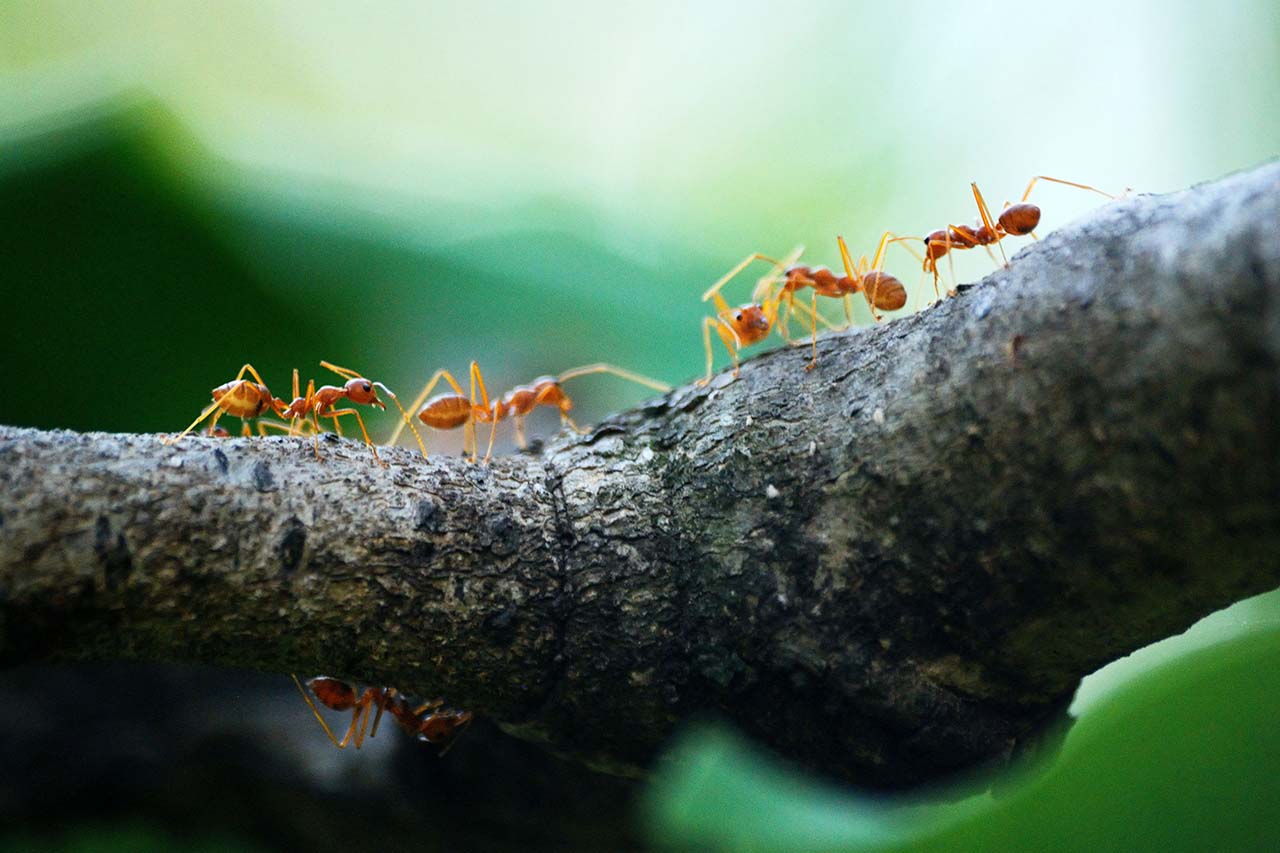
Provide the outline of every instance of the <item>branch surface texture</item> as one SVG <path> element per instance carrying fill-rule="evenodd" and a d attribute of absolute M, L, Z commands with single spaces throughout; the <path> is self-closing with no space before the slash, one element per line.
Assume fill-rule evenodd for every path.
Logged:
<path fill-rule="evenodd" d="M 188 439 L 171 448 L 150 435 L 79 434 L 0 427 L 0 661 L 143 658 L 353 676 L 486 713 L 513 732 L 615 773 L 642 773 L 679 722 L 703 712 L 722 716 L 792 760 L 869 786 L 901 788 L 1009 754 L 1065 706 L 1082 676 L 1229 603 L 1280 583 L 1280 163 L 1183 192 L 1118 200 L 1022 251 L 1009 267 L 923 313 L 820 340 L 818 369 L 805 372 L 809 348 L 774 351 L 703 387 L 687 387 L 603 423 L 586 437 L 561 436 L 538 457 L 504 456 L 487 467 L 387 448 L 388 471 L 372 466 L 363 445 L 329 440 L 317 462 L 308 439 Z"/>

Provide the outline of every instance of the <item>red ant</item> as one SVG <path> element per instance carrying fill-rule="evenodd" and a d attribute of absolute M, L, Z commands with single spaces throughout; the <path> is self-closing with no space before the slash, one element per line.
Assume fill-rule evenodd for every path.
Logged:
<path fill-rule="evenodd" d="M 478 458 L 475 424 L 491 424 L 489 440 L 483 463 L 487 464 L 491 456 L 498 422 L 511 417 L 515 423 L 515 436 L 520 449 L 528 447 L 523 420 L 538 406 L 556 407 L 563 423 L 578 433 L 585 432 L 567 415 L 574 405 L 562 387 L 563 382 L 584 375 L 600 373 L 608 373 L 664 393 L 672 389 L 668 385 L 606 363 L 596 363 L 571 369 L 557 376 L 542 376 L 527 385 L 518 386 L 499 399 L 489 399 L 478 363 L 473 360 L 470 365 L 470 396 L 466 396 L 453 376 L 445 369 L 437 370 L 409 408 L 417 410 L 417 417 L 426 425 L 435 429 L 446 430 L 465 427 L 464 454 L 469 453 L 473 462 Z M 428 396 L 442 378 L 453 388 L 453 393 L 442 394 L 428 400 Z M 387 443 L 394 444 L 401 434 L 403 426 L 398 425 Z"/>
<path fill-rule="evenodd" d="M 283 400 L 274 397 L 251 364 L 246 363 L 240 370 L 235 379 L 211 390 L 213 402 L 179 435 L 162 439 L 164 444 L 173 444 L 179 441 L 212 413 L 213 418 L 209 425 L 207 435 L 219 436 L 218 420 L 224 413 L 241 418 L 243 422 L 242 435 L 250 436 L 247 418 L 257 418 L 270 410 L 285 418 L 285 404 Z M 259 421 L 258 427 L 260 435 L 265 435 L 265 422 Z M 243 378 L 246 372 L 252 375 L 254 382 Z"/>
<path fill-rule="evenodd" d="M 358 695 L 354 686 L 336 678 L 321 676 L 309 679 L 307 685 L 321 703 L 336 711 L 352 711 L 353 717 L 345 735 L 339 742 L 296 675 L 292 675 L 294 682 L 328 737 L 337 748 L 344 749 L 351 743 L 357 750 L 361 747 L 367 732 L 369 737 L 375 736 L 384 710 L 389 711 L 394 719 L 410 734 L 425 742 L 443 746 L 439 755 L 444 755 L 451 747 L 457 736 L 473 719 L 472 712 L 449 709 L 440 710 L 444 700 L 438 699 L 415 706 L 394 688 L 367 687 Z M 369 728 L 370 713 L 376 707 L 377 711 Z"/>
<path fill-rule="evenodd" d="M 376 463 L 385 468 L 387 464 L 379 458 L 375 447 L 371 441 L 360 413 L 355 408 L 333 409 L 338 400 L 347 399 L 353 404 L 372 405 L 385 410 L 385 404 L 379 399 L 375 388 L 381 388 L 395 403 L 406 423 L 412 429 L 424 456 L 426 451 L 404 408 L 400 405 L 395 394 L 381 382 L 369 380 L 352 370 L 337 366 L 322 360 L 319 365 L 347 379 L 343 386 L 326 386 L 316 389 L 314 380 L 309 381 L 305 396 L 298 396 L 297 375 L 295 370 L 295 398 L 282 413 L 281 417 L 293 421 L 292 435 L 309 414 L 313 428 L 313 440 L 316 457 L 320 458 L 318 435 L 320 431 L 318 417 L 325 417 L 333 419 L 335 431 L 341 436 L 340 417 L 353 414 L 359 425 L 366 444 L 370 449 Z"/>
<path fill-rule="evenodd" d="M 788 302 L 788 314 L 784 314 L 778 331 L 790 342 L 786 329 L 787 315 L 794 310 L 794 293 L 807 287 L 813 288 L 810 313 L 812 341 L 812 358 L 806 369 L 814 369 L 817 361 L 817 326 L 820 316 L 817 310 L 817 296 L 843 299 L 847 328 L 852 325 L 850 298 L 852 294 L 861 292 L 865 297 L 874 320 L 878 323 L 882 319 L 877 310 L 893 311 L 902 308 L 907 302 L 907 292 L 899 279 L 881 270 L 887 244 L 904 239 L 886 231 L 882 236 L 873 261 L 862 256 L 855 267 L 843 236 L 837 238 L 846 275 L 841 278 L 825 266 L 812 267 L 801 264 L 793 264 L 785 269 L 780 294 Z M 767 277 L 757 286 L 756 297 L 760 297 L 764 288 L 772 287 Z"/>
<path fill-rule="evenodd" d="M 980 246 L 998 245 L 1007 268 L 1008 258 L 999 242 L 1007 236 L 1021 236 L 1029 234 L 1034 238 L 1034 230 L 1040 221 L 1041 209 L 1027 200 L 1038 181 L 1045 180 L 1094 192 L 1113 200 L 1117 197 L 1094 187 L 1051 177 L 1040 175 L 1032 178 L 1018 203 L 1006 204 L 997 218 L 993 220 L 991 213 L 976 183 L 970 183 L 981 219 L 975 226 L 949 225 L 944 229 L 935 230 L 923 238 L 925 248 L 924 271 L 933 273 L 936 296 L 938 292 L 937 260 L 955 250 L 965 250 Z M 951 278 L 955 278 L 954 267 Z"/>

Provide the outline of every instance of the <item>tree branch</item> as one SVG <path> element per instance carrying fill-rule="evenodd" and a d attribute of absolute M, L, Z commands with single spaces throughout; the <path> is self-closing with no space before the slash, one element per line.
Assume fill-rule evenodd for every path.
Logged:
<path fill-rule="evenodd" d="M 561 436 L 540 457 L 506 456 L 485 467 L 388 448 L 389 471 L 372 466 L 363 447 L 335 439 L 315 461 L 309 441 L 190 439 L 170 448 L 153 437 L 0 429 L 0 660 L 149 658 L 352 675 L 485 712 L 511 731 L 615 772 L 639 773 L 681 719 L 715 711 L 795 760 L 868 785 L 900 787 L 1007 754 L 1067 702 L 1081 676 L 1234 600 L 1280 585 L 1280 313 L 1280 165 L 1272 164 L 1182 193 L 1114 202 L 1020 253 L 1009 268 L 924 313 L 822 339 L 818 370 L 804 371 L 808 350 L 784 349 L 747 362 L 737 382 L 726 374 L 606 421 L 587 437 Z"/>

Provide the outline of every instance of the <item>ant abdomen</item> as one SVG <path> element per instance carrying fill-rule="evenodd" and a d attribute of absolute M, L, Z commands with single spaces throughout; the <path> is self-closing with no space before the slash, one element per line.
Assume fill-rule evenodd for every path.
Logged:
<path fill-rule="evenodd" d="M 431 399 L 423 405 L 417 416 L 425 424 L 436 429 L 448 430 L 463 426 L 473 417 L 473 404 L 465 397 L 454 394 L 444 394 Z"/>
<path fill-rule="evenodd" d="M 307 681 L 307 685 L 316 697 L 325 705 L 334 710 L 349 710 L 355 706 L 357 699 L 354 688 L 347 683 L 335 678 L 323 676 L 317 676 Z"/>
<path fill-rule="evenodd" d="M 875 307 L 880 310 L 889 311 L 900 309 L 907 303 L 907 293 L 905 287 L 899 279 L 888 273 L 876 270 L 872 270 L 863 275 L 862 282 L 863 291 Z"/>
<path fill-rule="evenodd" d="M 1036 204 L 1021 202 L 1009 206 L 1002 211 L 998 218 L 999 226 L 1010 235 L 1021 236 L 1031 233 L 1038 225 L 1041 215 L 1041 210 Z"/>

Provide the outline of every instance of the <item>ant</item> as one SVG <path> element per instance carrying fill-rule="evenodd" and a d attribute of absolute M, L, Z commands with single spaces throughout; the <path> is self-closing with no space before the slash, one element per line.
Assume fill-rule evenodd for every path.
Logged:
<path fill-rule="evenodd" d="M 321 361 L 321 366 L 347 379 L 343 386 L 323 386 L 317 390 L 314 380 L 309 380 L 305 396 L 298 396 L 297 373 L 295 369 L 294 399 L 282 413 L 282 417 L 293 422 L 289 432 L 293 435 L 310 414 L 313 431 L 315 458 L 320 459 L 318 435 L 320 431 L 318 417 L 332 418 L 337 435 L 342 435 L 339 417 L 353 415 L 359 425 L 366 444 L 370 448 L 375 462 L 385 469 L 388 465 L 379 458 L 375 447 L 371 441 L 360 413 L 354 408 L 333 409 L 338 400 L 347 399 L 353 404 L 372 405 L 385 411 L 385 405 L 378 397 L 375 387 L 380 388 L 393 400 L 413 432 L 425 458 L 426 449 L 395 394 L 381 382 L 369 380 L 352 370 Z"/>
<path fill-rule="evenodd" d="M 291 675 L 300 692 L 332 743 L 339 749 L 345 749 L 350 742 L 357 750 L 362 746 L 367 730 L 369 738 L 375 736 L 384 710 L 389 711 L 394 719 L 410 734 L 424 742 L 443 746 L 439 755 L 444 755 L 451 747 L 457 736 L 473 719 L 472 712 L 449 709 L 440 710 L 444 700 L 438 699 L 415 706 L 394 688 L 367 687 L 359 695 L 353 686 L 341 680 L 326 676 L 318 676 L 307 680 L 306 685 L 326 707 L 339 711 L 353 711 L 352 721 L 341 741 L 336 738 L 296 675 Z M 370 712 L 376 707 L 377 711 L 369 728 Z"/>
<path fill-rule="evenodd" d="M 794 310 L 795 292 L 808 287 L 813 289 L 811 306 L 808 310 L 811 322 L 812 357 L 805 370 L 812 370 L 817 364 L 817 326 L 820 316 L 817 310 L 817 296 L 843 299 L 847 329 L 852 323 L 850 299 L 851 294 L 862 292 L 865 297 L 874 320 L 879 323 L 882 319 L 876 309 L 888 311 L 898 310 L 906 304 L 907 292 L 900 280 L 881 270 L 886 249 L 889 243 L 904 239 L 886 231 L 882 236 L 873 261 L 862 256 L 855 267 L 843 236 L 837 238 L 846 275 L 841 278 L 825 266 L 810 267 L 799 263 L 786 267 L 779 295 L 787 299 L 788 309 L 779 326 L 779 332 L 790 342 L 786 332 L 787 315 Z M 757 299 L 773 285 L 766 277 L 757 287 L 755 295 Z"/>
<path fill-rule="evenodd" d="M 789 290 L 785 286 L 776 295 L 771 292 L 778 276 L 791 267 L 803 252 L 803 247 L 798 247 L 785 259 L 780 261 L 759 253 L 750 254 L 702 294 L 703 303 L 713 298 L 717 311 L 716 316 L 703 318 L 702 329 L 706 359 L 706 376 L 696 384 L 705 385 L 711 380 L 714 359 L 710 334 L 712 328 L 716 331 L 733 359 L 735 379 L 739 374 L 739 350 L 766 339 L 777 321 L 779 305 L 785 294 L 790 308 L 796 306 Z M 772 265 L 773 271 L 758 281 L 752 297 L 755 301 L 731 308 L 719 291 L 755 260 L 762 260 Z M 791 342 L 783 333 L 784 340 Z"/>
<path fill-rule="evenodd" d="M 586 432 L 567 415 L 574 405 L 562 387 L 562 382 L 588 374 L 608 373 L 664 393 L 671 391 L 671 386 L 606 363 L 595 363 L 567 370 L 558 376 L 542 376 L 527 385 L 517 386 L 499 399 L 490 400 L 478 363 L 473 360 L 470 365 L 470 396 L 464 395 L 460 385 L 448 370 L 440 369 L 435 372 L 409 408 L 417 410 L 417 417 L 426 425 L 435 429 L 446 430 L 465 427 L 464 454 L 470 454 L 473 463 L 478 458 L 475 424 L 491 424 L 487 450 L 482 464 L 487 464 L 491 456 L 498 422 L 510 418 L 514 420 L 516 441 L 521 450 L 527 447 L 524 420 L 538 406 L 551 406 L 558 410 L 562 423 L 580 434 Z M 426 399 L 441 379 L 447 382 L 454 391 Z M 398 425 L 387 443 L 394 444 L 401 434 L 403 426 Z"/>
<path fill-rule="evenodd" d="M 229 414 L 243 419 L 242 436 L 251 435 L 247 419 L 256 418 L 271 410 L 285 418 L 286 407 L 284 401 L 273 396 L 254 367 L 247 362 L 240 370 L 235 379 L 211 390 L 213 402 L 179 435 L 162 439 L 164 444 L 175 444 L 193 430 L 209 415 L 214 414 L 206 432 L 210 436 L 230 434 L 216 426 L 222 414 Z M 264 422 L 259 421 L 259 434 L 265 435 Z M 252 375 L 254 382 L 243 378 L 246 372 Z"/>
<path fill-rule="evenodd" d="M 1097 193 L 1113 200 L 1117 197 L 1094 187 L 1048 176 L 1039 175 L 1032 178 L 1018 203 L 1011 204 L 1007 202 L 998 217 L 994 219 L 976 183 L 970 183 L 981 219 L 975 226 L 949 225 L 944 229 L 935 230 L 923 238 L 925 248 L 924 271 L 933 273 L 936 295 L 938 291 L 938 279 L 937 260 L 955 250 L 965 250 L 980 246 L 986 247 L 990 255 L 989 245 L 996 244 L 1000 250 L 1006 267 L 1010 265 L 1000 241 L 1007 236 L 1021 236 L 1029 234 L 1035 239 L 1034 230 L 1040 222 L 1041 209 L 1027 200 L 1038 181 L 1049 181 Z M 952 279 L 956 278 L 952 263 Z"/>

